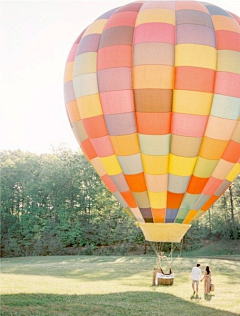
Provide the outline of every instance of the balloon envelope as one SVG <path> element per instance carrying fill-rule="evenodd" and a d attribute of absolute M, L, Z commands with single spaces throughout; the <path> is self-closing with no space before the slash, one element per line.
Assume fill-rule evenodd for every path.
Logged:
<path fill-rule="evenodd" d="M 187 230 L 224 192 L 240 172 L 240 34 L 239 17 L 211 4 L 192 1 L 149 1 L 145 2 L 135 2 L 112 10 L 102 15 L 83 31 L 72 47 L 67 62 L 65 72 L 65 103 L 73 131 L 85 155 L 107 187 L 130 215 L 135 218 L 149 241 L 180 241 Z"/>

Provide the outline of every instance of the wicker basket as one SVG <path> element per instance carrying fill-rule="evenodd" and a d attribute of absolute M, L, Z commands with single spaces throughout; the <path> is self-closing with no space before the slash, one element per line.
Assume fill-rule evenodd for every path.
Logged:
<path fill-rule="evenodd" d="M 153 271 L 153 285 L 173 285 L 174 281 L 174 274 L 163 274 L 161 270 L 159 269 L 157 269 Z M 157 272 L 159 274 L 157 278 L 157 281 L 156 278 Z"/>

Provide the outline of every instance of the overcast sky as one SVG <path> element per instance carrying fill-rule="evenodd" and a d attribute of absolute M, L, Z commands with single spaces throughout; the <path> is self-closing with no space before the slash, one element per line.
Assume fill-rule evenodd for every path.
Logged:
<path fill-rule="evenodd" d="M 123 5 L 132 1 L 119 1 L 115 0 L 107 1 L 56 1 L 52 0 L 44 1 L 0 1 L 0 39 L 1 47 L 0 52 L 1 56 L 0 69 L 1 88 L 0 101 L 0 150 L 12 150 L 19 149 L 39 153 L 49 152 L 52 146 L 57 147 L 62 142 L 76 151 L 79 147 L 70 127 L 65 110 L 63 91 L 63 78 L 65 63 L 72 44 L 85 27 L 92 23 L 95 19 L 110 9 Z M 213 3 L 240 16 L 240 0 L 210 0 L 205 2 Z"/>

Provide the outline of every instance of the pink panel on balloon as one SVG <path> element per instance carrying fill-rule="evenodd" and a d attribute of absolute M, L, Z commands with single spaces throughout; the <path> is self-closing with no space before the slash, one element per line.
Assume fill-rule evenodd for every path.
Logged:
<path fill-rule="evenodd" d="M 240 98 L 240 88 L 239 84 L 240 80 L 240 75 L 228 72 L 217 72 L 216 75 L 216 79 L 215 94 L 221 94 L 223 95 L 236 97 Z"/>
<path fill-rule="evenodd" d="M 182 43 L 184 44 L 189 43 L 206 45 L 208 46 L 215 47 L 215 37 L 214 30 L 209 27 L 201 25 L 197 25 L 181 24 L 183 25 L 178 25 L 176 31 L 176 38 L 177 44 L 181 44 Z"/>
<path fill-rule="evenodd" d="M 69 62 L 74 61 L 76 53 L 78 46 L 78 44 L 75 44 L 73 45 L 68 57 L 67 62 Z"/>
<path fill-rule="evenodd" d="M 131 112 L 127 113 L 118 114 L 110 115 L 105 115 L 105 120 L 109 135 L 114 136 L 125 135 L 129 135 L 134 133 L 137 131 L 136 127 L 135 114 L 134 112 Z"/>
<path fill-rule="evenodd" d="M 123 90 L 132 89 L 132 69 L 130 68 L 112 68 L 110 69 L 106 69 L 98 71 L 98 79 L 99 91 L 101 92 L 117 90 Z"/>
<path fill-rule="evenodd" d="M 216 189 L 220 186 L 223 181 L 224 180 L 217 179 L 213 177 L 210 177 L 207 183 L 202 192 L 202 194 L 211 195 L 213 195 Z"/>
<path fill-rule="evenodd" d="M 114 151 L 109 137 L 107 134 L 107 136 L 96 138 L 90 140 L 96 152 L 99 157 L 105 157 L 110 156 L 114 154 Z"/>
<path fill-rule="evenodd" d="M 165 43 L 163 42 L 175 44 L 175 26 L 171 24 L 163 23 L 146 23 L 144 24 L 138 25 L 135 29 L 134 35 L 134 39 L 133 44 L 149 42 L 160 42 Z"/>
<path fill-rule="evenodd" d="M 112 193 L 117 191 L 117 188 L 116 187 L 109 176 L 107 175 L 105 175 L 101 177 L 102 180 L 110 191 Z"/>
<path fill-rule="evenodd" d="M 129 112 L 133 112 L 134 110 L 134 102 L 132 90 L 122 90 L 120 91 L 113 91 L 100 93 L 100 97 L 102 104 L 102 109 L 104 114 L 112 114 Z"/>
<path fill-rule="evenodd" d="M 172 113 L 172 133 L 176 135 L 186 136 L 195 137 L 202 137 L 204 134 L 208 118 L 208 116 L 194 115 L 176 113 Z"/>

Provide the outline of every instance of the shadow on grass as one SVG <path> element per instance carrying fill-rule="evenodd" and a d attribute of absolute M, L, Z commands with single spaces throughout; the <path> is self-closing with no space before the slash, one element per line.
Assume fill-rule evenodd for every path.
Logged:
<path fill-rule="evenodd" d="M 1 272 L 9 274 L 20 274 L 29 275 L 48 276 L 70 278 L 79 279 L 89 281 L 94 281 L 102 277 L 106 280 L 113 280 L 117 277 L 122 278 L 133 276 L 138 273 L 139 268 L 145 267 L 145 271 L 153 271 L 154 266 L 156 259 L 155 257 L 116 257 L 112 256 L 108 257 L 84 256 L 74 256 L 70 257 L 65 256 L 61 257 L 26 257 L 14 259 L 3 259 L 2 262 L 3 267 Z"/>
<path fill-rule="evenodd" d="M 189 298 L 192 300 L 194 300 L 198 301 L 202 299 L 202 298 L 207 301 L 210 301 L 214 295 L 210 294 L 204 294 L 204 295 L 203 297 L 198 295 L 193 295 Z"/>
<path fill-rule="evenodd" d="M 169 294 L 150 292 L 131 291 L 101 295 L 64 295 L 42 294 L 26 294 L 2 295 L 2 301 L 1 316 L 56 316 L 107 316 L 143 316 L 147 315 L 158 316 L 173 316 L 177 315 L 184 316 L 190 315 L 193 316 L 237 316 L 237 314 L 208 307 L 199 304 L 199 302 L 187 301 Z"/>
<path fill-rule="evenodd" d="M 205 294 L 204 297 L 205 300 L 210 301 L 214 295 L 210 294 Z"/>
<path fill-rule="evenodd" d="M 84 281 L 95 281 L 101 279 L 106 281 L 124 278 L 128 278 L 140 274 L 148 278 L 152 276 L 152 272 L 156 261 L 156 257 L 137 257 L 97 256 L 58 256 L 54 257 L 27 257 L 2 259 L 2 268 L 1 273 L 6 274 L 17 274 L 45 276 L 60 277 L 78 279 Z M 200 259 L 203 268 L 206 264 L 210 265 L 214 275 L 218 276 L 219 275 L 225 276 L 230 280 L 225 280 L 231 284 L 238 283 L 240 276 L 240 263 L 228 261 L 222 261 L 219 264 L 219 260 L 209 259 Z M 197 260 L 188 258 L 177 258 L 173 263 L 173 267 L 176 277 L 181 275 L 184 281 L 188 282 L 190 271 Z M 233 280 L 232 276 L 235 276 Z"/>

